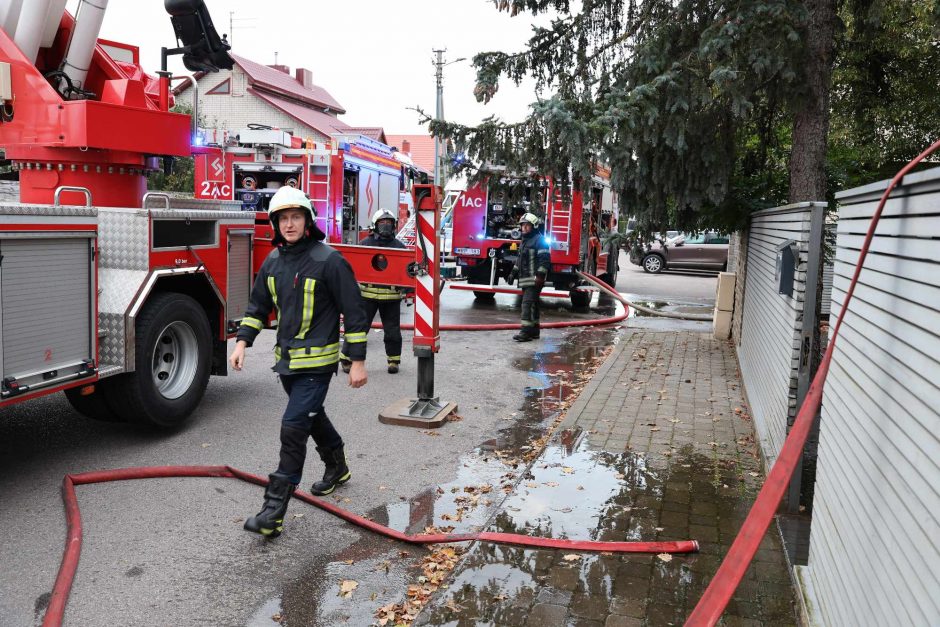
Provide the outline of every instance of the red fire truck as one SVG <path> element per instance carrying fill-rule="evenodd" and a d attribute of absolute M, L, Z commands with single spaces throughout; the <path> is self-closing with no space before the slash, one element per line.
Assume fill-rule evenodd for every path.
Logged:
<path fill-rule="evenodd" d="M 223 139 L 222 144 L 196 148 L 195 177 L 196 198 L 238 200 L 246 210 L 265 211 L 270 198 L 281 185 L 297 186 L 309 195 L 316 209 L 320 228 L 325 232 L 330 243 L 357 244 L 369 234 L 371 215 L 382 206 L 400 212 L 412 212 L 411 193 L 414 184 L 428 182 L 419 169 L 399 158 L 389 146 L 362 135 L 333 135 L 326 144 L 307 141 L 275 128 L 255 124 Z M 219 134 L 210 132 L 210 142 Z"/>
<path fill-rule="evenodd" d="M 609 284 L 614 284 L 616 271 L 608 273 L 608 252 L 602 249 L 599 236 L 603 216 L 615 230 L 618 213 L 609 183 L 609 172 L 598 167 L 588 193 L 582 193 L 577 186 L 572 186 L 569 202 L 565 202 L 560 189 L 543 177 L 515 178 L 495 171 L 488 181 L 471 186 L 460 194 L 453 206 L 452 252 L 476 298 L 491 298 L 500 279 L 509 282 L 519 243 L 518 219 L 527 211 L 542 217 L 545 237 L 549 241 L 551 257 L 551 272 L 546 281 L 557 290 L 569 293 L 573 305 L 577 307 L 587 306 L 592 293 L 577 289 L 581 282 L 575 272 L 579 270 L 600 276 Z"/>
<path fill-rule="evenodd" d="M 20 203 L 0 204 L 0 407 L 63 390 L 77 411 L 99 419 L 129 421 L 164 427 L 180 425 L 201 400 L 210 375 L 226 373 L 226 341 L 236 329 L 246 305 L 252 278 L 252 242 L 255 230 L 255 215 L 241 211 L 241 203 L 218 200 L 177 200 L 161 194 L 146 194 L 146 175 L 160 167 L 160 158 L 190 155 L 190 116 L 170 113 L 169 73 L 155 79 L 142 71 L 137 47 L 97 39 L 104 10 L 100 3 L 79 1 L 76 21 L 64 8 L 65 0 L 29 0 L 3 19 L 0 40 L 0 143 L 20 179 Z M 201 0 L 166 2 L 181 47 L 168 53 L 181 53 L 188 68 L 207 70 L 231 66 L 226 44 L 219 39 Z"/>
<path fill-rule="evenodd" d="M 136 46 L 98 39 L 104 3 L 79 0 L 76 19 L 64 10 L 65 0 L 25 0 L 0 16 L 0 146 L 20 177 L 20 203 L 0 203 L 0 407 L 62 391 L 80 413 L 98 419 L 135 422 L 165 428 L 179 426 L 200 402 L 211 374 L 227 374 L 226 341 L 234 336 L 247 304 L 254 273 L 270 246 L 271 228 L 265 216 L 243 209 L 264 209 L 264 191 L 285 183 L 304 186 L 318 202 L 337 211 L 325 224 L 334 241 L 358 242 L 371 206 L 358 201 L 398 203 L 401 164 L 359 138 L 339 138 L 335 147 L 295 146 L 293 139 L 275 138 L 305 158 L 292 165 L 270 157 L 258 146 L 233 146 L 218 184 L 194 200 L 146 192 L 146 174 L 191 153 L 192 117 L 171 112 L 170 76 L 165 67 L 166 55 L 181 54 L 188 70 L 207 71 L 233 67 L 227 44 L 218 37 L 202 0 L 165 0 L 180 47 L 165 52 L 159 80 L 144 73 Z M 438 282 L 435 241 L 413 250 L 337 245 L 361 281 L 414 287 L 416 279 L 431 285 L 432 302 L 423 309 L 434 314 Z M 429 323 L 416 324 L 414 344 L 419 363 L 419 400 L 425 408 L 433 398 L 433 355 L 439 348 L 436 313 Z M 440 199 L 437 189 L 426 186 L 414 190 L 421 212 L 436 217 Z M 273 144 L 268 128 L 256 128 L 255 144 Z M 219 164 L 202 158 L 203 173 Z M 333 172 L 343 185 L 327 185 Z M 242 197 L 234 197 L 234 184 L 241 185 Z M 254 202 L 243 197 L 247 192 L 257 192 Z"/>

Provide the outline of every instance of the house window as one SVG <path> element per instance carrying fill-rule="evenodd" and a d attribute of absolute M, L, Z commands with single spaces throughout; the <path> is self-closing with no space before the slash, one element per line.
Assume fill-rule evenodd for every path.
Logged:
<path fill-rule="evenodd" d="M 227 95 L 231 93 L 231 76 L 210 89 L 205 93 L 208 95 Z"/>

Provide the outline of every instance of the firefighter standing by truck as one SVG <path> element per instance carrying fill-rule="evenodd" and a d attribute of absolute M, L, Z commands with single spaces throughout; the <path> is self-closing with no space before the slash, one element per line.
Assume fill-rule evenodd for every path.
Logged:
<path fill-rule="evenodd" d="M 521 241 L 515 266 L 513 273 L 518 277 L 518 285 L 522 292 L 521 317 L 521 330 L 512 338 L 519 343 L 538 339 L 540 334 L 539 321 L 539 297 L 550 268 L 550 250 L 546 240 L 539 230 L 541 222 L 539 217 L 531 213 L 525 213 L 520 219 Z"/>
<path fill-rule="evenodd" d="M 399 372 L 401 359 L 402 339 L 400 324 L 400 304 L 402 297 L 402 290 L 398 287 L 361 283 L 360 287 L 365 306 L 366 316 L 370 324 L 377 313 L 379 313 L 383 328 L 388 373 L 394 374 Z M 404 244 L 396 238 L 397 228 L 397 219 L 394 213 L 386 208 L 381 208 L 373 214 L 371 221 L 372 234 L 360 242 L 360 245 L 394 248 L 407 248 Z M 343 371 L 348 371 L 351 362 L 341 355 Z"/>
<path fill-rule="evenodd" d="M 229 359 L 234 370 L 241 370 L 245 360 L 245 349 L 251 345 L 274 309 L 278 318 L 274 369 L 289 397 L 282 419 L 280 433 L 280 460 L 276 471 L 270 475 L 261 511 L 243 524 L 246 530 L 274 538 L 281 533 L 290 496 L 300 481 L 306 456 L 308 436 L 313 438 L 318 452 L 326 467 L 323 479 L 312 485 L 311 492 L 316 495 L 328 494 L 351 477 L 342 439 L 328 418 L 323 407 L 331 379 L 335 375 L 340 357 L 339 320 L 342 313 L 346 332 L 343 353 L 351 359 L 348 383 L 355 389 L 367 383 L 367 373 L 365 368 L 367 321 L 358 287 L 351 266 L 338 252 L 322 242 L 325 236 L 315 224 L 315 213 L 308 198 L 298 189 L 284 185 L 275 193 L 269 204 L 268 214 L 275 232 L 274 243 L 276 247 L 265 260 L 255 280 L 247 310 L 237 334 L 236 346 Z"/>

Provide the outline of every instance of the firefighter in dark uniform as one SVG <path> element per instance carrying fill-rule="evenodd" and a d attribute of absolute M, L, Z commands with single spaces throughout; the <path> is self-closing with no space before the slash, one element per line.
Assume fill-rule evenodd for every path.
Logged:
<path fill-rule="evenodd" d="M 514 272 L 518 279 L 518 285 L 522 290 L 521 319 L 521 328 L 519 333 L 513 336 L 514 341 L 524 342 L 539 338 L 539 297 L 550 268 L 550 252 L 549 245 L 538 229 L 541 221 L 537 215 L 526 213 L 520 218 L 521 242 Z"/>
<path fill-rule="evenodd" d="M 396 287 L 364 283 L 360 284 L 366 315 L 370 325 L 378 312 L 383 326 L 388 373 L 394 374 L 399 372 L 401 359 L 402 339 L 400 324 L 400 305 L 402 297 L 402 290 Z M 372 234 L 360 242 L 360 245 L 394 248 L 407 248 L 404 244 L 396 238 L 397 228 L 397 220 L 393 212 L 385 208 L 381 208 L 373 214 L 371 222 Z M 341 355 L 341 362 L 344 372 L 348 371 L 350 362 L 345 355 Z"/>
<path fill-rule="evenodd" d="M 324 404 L 331 379 L 336 375 L 340 352 L 339 336 L 340 314 L 344 317 L 345 335 L 344 354 L 351 358 L 348 384 L 356 389 L 367 383 L 367 373 L 365 368 L 367 321 L 357 283 L 349 263 L 336 251 L 322 242 L 325 236 L 315 224 L 315 213 L 308 198 L 298 189 L 284 185 L 271 198 L 268 214 L 274 228 L 276 248 L 266 258 L 255 280 L 248 307 L 236 337 L 236 346 L 228 361 L 236 372 L 244 367 L 245 349 L 251 345 L 274 309 L 278 320 L 274 370 L 289 398 L 282 418 L 280 432 L 280 460 L 276 471 L 270 475 L 261 511 L 243 524 L 246 530 L 274 538 L 281 533 L 290 496 L 300 482 L 307 451 L 307 438 L 312 437 L 326 469 L 322 480 L 314 483 L 310 489 L 314 495 L 325 495 L 350 479 L 343 441 L 325 413 Z"/>

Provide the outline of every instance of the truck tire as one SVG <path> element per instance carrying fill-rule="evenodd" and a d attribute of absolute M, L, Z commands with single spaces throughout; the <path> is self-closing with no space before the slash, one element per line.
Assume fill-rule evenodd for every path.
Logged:
<path fill-rule="evenodd" d="M 167 292 L 152 295 L 136 319 L 136 344 L 135 371 L 116 377 L 107 399 L 109 405 L 115 412 L 129 421 L 163 429 L 172 429 L 180 426 L 197 407 L 203 396 L 210 376 L 212 344 L 212 332 L 204 310 L 193 298 L 179 293 Z"/>
<path fill-rule="evenodd" d="M 108 404 L 107 399 L 109 395 L 107 382 L 100 381 L 95 384 L 94 392 L 88 395 L 82 395 L 80 391 L 84 386 L 73 387 L 64 391 L 66 397 L 73 409 L 84 416 L 92 419 L 107 422 L 125 422 L 124 417 L 115 412 Z"/>
<path fill-rule="evenodd" d="M 591 301 L 592 296 L 591 292 L 582 291 L 575 288 L 572 288 L 569 292 L 572 308 L 581 309 L 588 307 Z"/>

